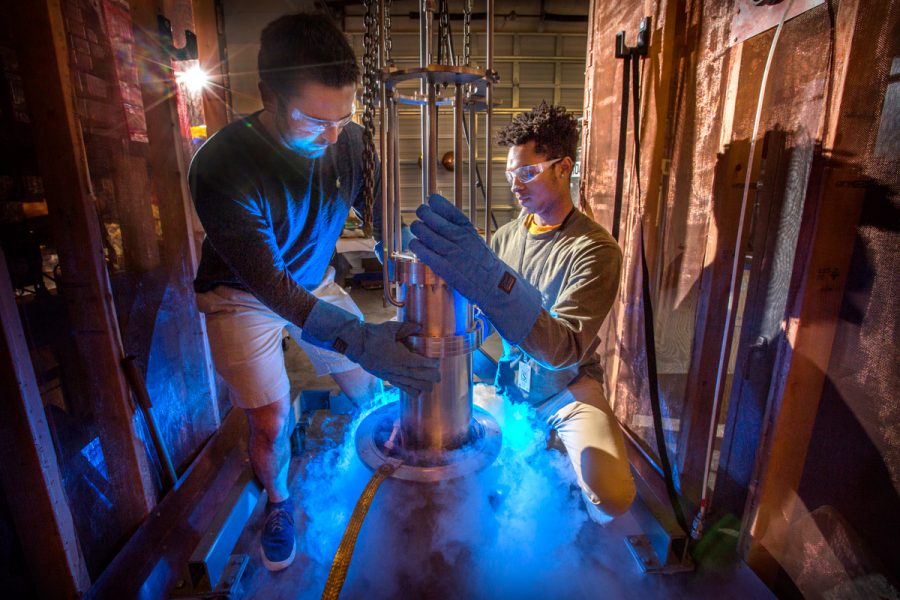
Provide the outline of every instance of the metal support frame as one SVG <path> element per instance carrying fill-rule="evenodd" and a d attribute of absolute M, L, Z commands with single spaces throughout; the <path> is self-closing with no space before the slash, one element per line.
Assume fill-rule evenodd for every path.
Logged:
<path fill-rule="evenodd" d="M 424 480 L 444 479 L 494 461 L 500 430 L 488 415 L 479 417 L 489 425 L 478 424 L 472 402 L 472 355 L 480 343 L 480 330 L 473 320 L 473 306 L 423 263 L 402 248 L 399 188 L 399 140 L 396 124 L 399 103 L 420 107 L 422 171 L 421 202 L 437 191 L 438 105 L 447 103 L 437 96 L 446 87 L 453 85 L 454 181 L 455 203 L 463 208 L 462 150 L 466 131 L 465 110 L 473 125 L 475 111 L 485 110 L 490 128 L 490 86 L 498 79 L 492 67 L 493 0 L 486 0 L 491 15 L 489 19 L 487 69 L 456 64 L 448 47 L 448 59 L 434 63 L 433 19 L 438 11 L 436 0 L 419 0 L 419 66 L 400 70 L 386 62 L 386 39 L 391 33 L 386 29 L 384 0 L 380 0 L 378 47 L 366 46 L 368 69 L 378 68 L 379 80 L 381 148 L 385 163 L 382 191 L 383 243 L 387 250 L 382 273 L 385 285 L 384 300 L 399 309 L 400 320 L 421 325 L 423 334 L 414 337 L 412 350 L 440 359 L 441 382 L 431 391 L 413 395 L 401 391 L 399 402 L 389 410 L 399 410 L 398 429 L 404 469 L 395 469 L 390 476 L 403 479 Z M 378 470 L 386 458 L 380 450 L 394 444 L 389 426 L 385 440 L 380 437 L 385 432 L 374 413 L 367 418 L 357 432 L 357 446 L 364 463 Z M 474 131 L 469 132 L 470 216 L 474 217 L 475 203 L 472 175 L 477 175 L 474 147 Z M 491 138 L 486 136 L 488 172 L 485 214 L 485 240 L 490 241 L 490 180 Z M 398 94 L 398 83 L 414 80 L 419 81 L 419 95 L 411 98 Z M 487 103 L 473 102 L 475 85 L 486 84 Z M 450 45 L 441 26 L 439 43 Z M 435 469 L 435 465 L 449 461 L 448 468 Z M 366 44 L 373 43 L 369 31 Z"/>
<path fill-rule="evenodd" d="M 241 596 L 240 580 L 250 558 L 244 554 L 232 554 L 235 545 L 256 507 L 262 491 L 250 469 L 246 468 L 233 486 L 225 502 L 216 515 L 208 531 L 197 545 L 183 569 L 182 576 L 172 593 L 171 598 L 212 598 L 221 597 L 236 598 Z"/>
<path fill-rule="evenodd" d="M 635 435 L 626 428 L 622 428 L 625 434 L 625 445 L 638 493 L 631 510 L 642 532 L 640 535 L 627 536 L 625 543 L 643 571 L 662 574 L 683 572 L 693 570 L 694 566 L 688 551 L 690 541 L 689 537 L 676 520 L 668 497 L 663 474 Z"/>

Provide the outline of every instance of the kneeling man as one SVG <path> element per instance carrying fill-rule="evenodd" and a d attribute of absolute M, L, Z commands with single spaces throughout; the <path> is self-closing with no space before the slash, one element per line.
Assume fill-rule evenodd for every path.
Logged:
<path fill-rule="evenodd" d="M 544 104 L 514 119 L 500 134 L 500 144 L 509 147 L 506 175 L 512 191 L 524 210 L 518 219 L 499 228 L 488 248 L 470 221 L 445 198 L 436 195 L 416 211 L 420 220 L 412 224 L 414 239 L 409 248 L 453 287 L 481 309 L 503 338 L 504 351 L 497 377 L 498 391 L 518 400 L 528 401 L 558 434 L 574 467 L 591 519 L 604 524 L 627 511 L 636 493 L 625 451 L 623 435 L 601 387 L 602 373 L 595 351 L 599 343 L 597 334 L 615 299 L 623 260 L 617 243 L 605 229 L 572 207 L 569 186 L 578 137 L 576 120 L 562 108 Z"/>

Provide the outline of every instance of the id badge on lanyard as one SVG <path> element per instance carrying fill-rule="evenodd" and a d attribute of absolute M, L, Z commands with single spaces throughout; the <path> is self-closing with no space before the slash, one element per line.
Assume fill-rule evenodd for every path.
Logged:
<path fill-rule="evenodd" d="M 517 371 L 516 385 L 524 394 L 528 394 L 530 391 L 532 370 L 527 358 L 523 358 L 519 363 Z"/>

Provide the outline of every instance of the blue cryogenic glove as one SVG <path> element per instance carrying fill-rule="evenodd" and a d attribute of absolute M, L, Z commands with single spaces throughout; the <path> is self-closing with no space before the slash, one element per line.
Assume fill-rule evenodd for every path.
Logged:
<path fill-rule="evenodd" d="M 410 249 L 428 266 L 461 294 L 480 308 L 503 338 L 515 346 L 521 343 L 531 330 L 542 308 L 541 293 L 499 258 L 486 244 L 466 216 L 441 195 L 430 195 L 428 205 L 422 205 L 415 211 L 420 220 L 413 223 L 411 229 L 416 238 L 410 244 Z"/>
<path fill-rule="evenodd" d="M 377 377 L 390 382 L 412 396 L 417 396 L 421 392 L 430 392 L 434 384 L 440 380 L 439 359 L 427 358 L 411 351 L 403 343 L 404 339 L 419 332 L 421 326 L 417 324 L 391 321 L 379 324 L 366 323 L 347 311 L 319 299 L 307 317 L 302 328 L 302 339 L 314 345 L 343 354 Z"/>

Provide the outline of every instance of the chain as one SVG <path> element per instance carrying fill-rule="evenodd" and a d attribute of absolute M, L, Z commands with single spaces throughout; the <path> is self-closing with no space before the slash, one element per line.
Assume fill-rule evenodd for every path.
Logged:
<path fill-rule="evenodd" d="M 379 28 L 378 19 L 378 0 L 365 0 L 365 6 L 366 10 L 364 20 L 365 25 L 363 67 L 363 115 L 362 119 L 364 130 L 363 176 L 364 192 L 364 231 L 367 236 L 372 236 L 373 222 L 375 158 L 375 116 L 376 95 L 379 88 L 378 61 Z"/>
<path fill-rule="evenodd" d="M 464 17 L 464 55 L 463 62 L 466 66 L 470 66 L 471 56 L 471 24 L 472 4 L 472 0 L 465 0 Z"/>
<path fill-rule="evenodd" d="M 391 17 L 391 6 L 392 0 L 385 0 L 384 7 L 384 15 L 385 29 L 384 33 L 385 39 L 385 60 L 386 66 L 393 65 L 392 54 L 392 39 L 391 30 L 392 26 Z"/>
<path fill-rule="evenodd" d="M 439 5 L 439 18 L 438 41 L 438 64 L 451 64 L 453 59 L 449 54 L 449 46 L 448 39 L 450 34 L 449 19 L 449 5 L 448 0 L 440 0 Z"/>

